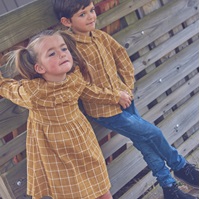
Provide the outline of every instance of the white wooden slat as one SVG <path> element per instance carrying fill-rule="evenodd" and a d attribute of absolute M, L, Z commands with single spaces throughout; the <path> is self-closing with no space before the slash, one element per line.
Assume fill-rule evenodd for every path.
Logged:
<path fill-rule="evenodd" d="M 153 122 L 162 115 L 170 109 L 175 105 L 182 99 L 192 92 L 194 90 L 198 88 L 198 82 L 199 78 L 198 73 L 197 75 L 181 86 L 174 92 L 168 96 L 161 102 L 156 105 L 146 113 L 142 117 L 148 121 Z"/>
<path fill-rule="evenodd" d="M 41 1 L 37 0 L 39 1 L 34 1 L 29 4 L 25 6 L 23 6 L 18 9 L 12 11 L 1 16 L 0 25 L 1 29 L 0 34 L 0 52 L 1 52 L 26 39 L 43 30 L 48 28 L 53 25 L 54 25 L 59 22 L 58 21 L 55 16 L 52 6 L 49 0 L 43 0 Z"/>
<path fill-rule="evenodd" d="M 97 24 L 97 28 L 100 29 L 123 17 L 127 15 L 132 12 L 141 7 L 145 4 L 151 1 L 152 0 L 139 0 L 141 1 L 135 0 L 125 0 L 117 6 L 102 14 L 98 16 Z"/>
<path fill-rule="evenodd" d="M 25 109 L 16 105 L 9 100 L 8 100 L 4 98 L 0 99 L 0 138 L 2 138 L 13 130 L 19 127 L 27 121 L 28 113 L 29 112 Z"/>
<path fill-rule="evenodd" d="M 171 37 L 166 41 L 152 50 L 147 53 L 135 61 L 134 60 L 133 65 L 135 70 L 135 74 L 137 74 L 149 66 L 154 63 L 168 53 L 173 50 L 177 47 L 191 38 L 195 35 L 198 34 L 199 28 L 199 21 L 196 21 L 196 22 L 187 27 L 175 35 Z"/>
<path fill-rule="evenodd" d="M 6 144 L 0 147 L 0 152 L 1 156 L 0 161 L 0 166 L 1 166 L 7 162 L 9 160 L 20 153 L 25 150 L 26 146 L 26 132 L 23 132 L 23 133 L 19 135 Z"/>
<path fill-rule="evenodd" d="M 135 85 L 135 101 L 139 111 L 142 115 L 144 113 L 142 110 L 147 104 L 151 102 L 171 87 L 177 82 L 179 81 L 191 72 L 198 67 L 198 44 L 197 42 L 192 44 L 171 58 L 154 70 L 146 75 L 145 77 L 137 81 Z"/>

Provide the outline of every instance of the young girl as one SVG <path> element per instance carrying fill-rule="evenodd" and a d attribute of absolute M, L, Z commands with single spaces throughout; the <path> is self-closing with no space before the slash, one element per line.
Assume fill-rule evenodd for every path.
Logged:
<path fill-rule="evenodd" d="M 101 90 L 94 86 L 89 85 L 82 78 L 79 68 L 84 73 L 88 72 L 83 70 L 85 63 L 76 49 L 74 40 L 67 33 L 60 31 L 55 32 L 51 30 L 47 30 L 36 36 L 32 39 L 27 47 L 19 49 L 11 53 L 7 64 L 15 62 L 16 67 L 23 78 L 19 81 L 13 79 L 3 78 L 0 74 L 0 95 L 29 110 L 29 115 L 27 123 L 27 175 L 28 179 L 27 188 L 27 194 L 32 196 L 35 199 L 39 199 L 45 196 L 50 196 L 54 199 L 111 199 L 112 197 L 109 191 L 110 185 L 106 167 L 102 153 L 90 124 L 79 109 L 78 104 L 78 98 L 82 95 L 81 97 L 88 100 L 100 99 L 99 104 L 103 101 L 106 103 L 118 103 L 119 99 L 119 94 L 105 90 Z"/>

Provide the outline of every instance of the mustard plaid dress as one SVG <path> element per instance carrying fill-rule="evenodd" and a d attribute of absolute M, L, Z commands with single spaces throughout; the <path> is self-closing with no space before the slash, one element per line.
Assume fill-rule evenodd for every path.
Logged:
<path fill-rule="evenodd" d="M 58 83 L 52 82 L 47 82 L 43 79 L 25 80 L 18 81 L 0 78 L 0 95 L 10 100 L 19 105 L 29 109 L 29 114 L 27 126 L 27 141 L 26 145 L 27 149 L 27 194 L 32 196 L 35 199 L 39 199 L 45 196 L 50 196 L 54 199 L 94 199 L 106 193 L 110 188 L 110 184 L 104 159 L 100 148 L 92 128 L 87 120 L 78 107 L 78 99 L 84 89 L 86 84 L 82 79 L 79 70 L 76 71 L 67 76 L 66 80 Z M 103 97 L 104 93 L 99 93 L 99 95 Z M 91 95 L 95 89 L 91 89 Z"/>

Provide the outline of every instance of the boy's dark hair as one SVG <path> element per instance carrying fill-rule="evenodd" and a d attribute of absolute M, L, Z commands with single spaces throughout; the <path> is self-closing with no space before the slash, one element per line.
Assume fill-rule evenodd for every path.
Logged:
<path fill-rule="evenodd" d="M 81 9 L 83 9 L 89 5 L 94 0 L 52 0 L 53 6 L 54 11 L 59 21 L 63 17 L 67 17 L 65 18 L 71 19 L 75 13 L 76 13 Z"/>

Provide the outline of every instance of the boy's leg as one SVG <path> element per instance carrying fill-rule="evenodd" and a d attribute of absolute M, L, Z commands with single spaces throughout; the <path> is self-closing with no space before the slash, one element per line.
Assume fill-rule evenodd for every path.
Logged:
<path fill-rule="evenodd" d="M 169 169 L 165 165 L 165 160 L 169 166 L 174 170 L 179 170 L 184 166 L 186 162 L 184 158 L 178 154 L 177 150 L 169 145 L 159 128 L 152 124 L 146 121 L 138 115 L 137 111 L 135 108 L 133 102 L 132 106 L 122 112 L 122 113 L 112 117 L 106 118 L 93 118 L 95 121 L 103 126 L 121 134 L 129 138 L 133 141 L 134 145 L 143 155 L 145 160 L 152 171 L 154 176 L 156 176 L 158 181 L 161 186 L 166 186 L 175 182 L 171 175 Z"/>
<path fill-rule="evenodd" d="M 179 179 L 192 186 L 196 188 L 199 188 L 199 169 L 193 165 L 187 162 L 184 167 L 183 166 L 180 170 L 180 167 L 172 167 L 174 166 L 169 163 L 168 165 L 174 170 L 174 175 L 179 178 Z M 134 105 L 134 100 L 131 106 L 124 111 L 126 111 L 132 114 L 139 116 L 139 114 L 137 110 Z M 138 146 L 138 148 L 142 148 L 142 146 Z M 145 155 L 144 158 L 146 157 Z"/>

